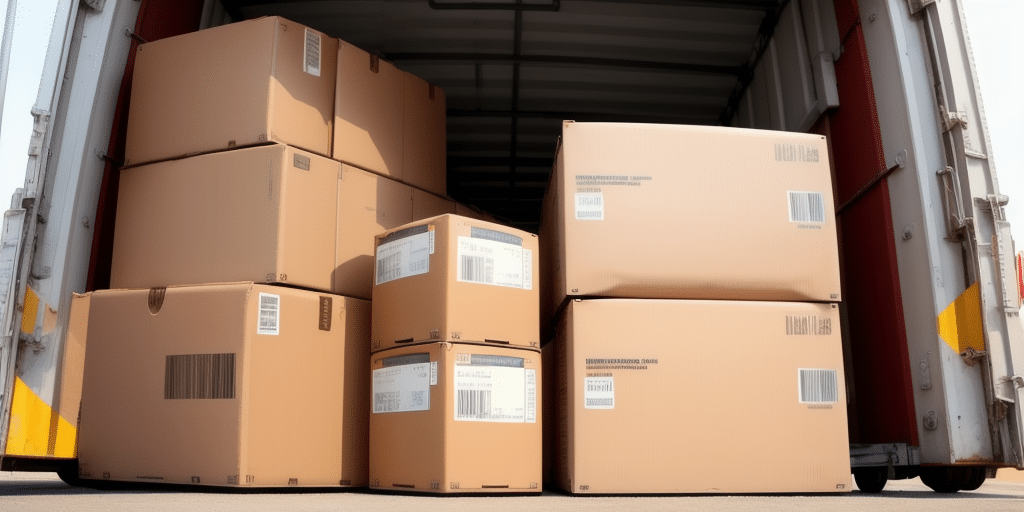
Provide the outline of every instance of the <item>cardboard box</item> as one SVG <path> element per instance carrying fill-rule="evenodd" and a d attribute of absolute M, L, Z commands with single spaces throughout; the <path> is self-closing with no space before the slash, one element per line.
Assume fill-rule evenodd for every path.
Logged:
<path fill-rule="evenodd" d="M 453 215 L 444 215 L 408 224 L 376 236 L 376 263 L 373 300 L 372 352 L 405 344 L 444 341 L 471 342 L 539 348 L 538 240 L 536 235 L 500 225 Z"/>
<path fill-rule="evenodd" d="M 339 41 L 334 128 L 333 158 L 443 196 L 446 192 L 446 104 L 443 90 L 382 60 L 344 41 Z"/>
<path fill-rule="evenodd" d="M 276 141 L 329 157 L 331 152 L 338 41 L 323 34 L 280 17 L 266 17 L 208 29 L 139 45 L 134 71 L 125 155 L 125 165 L 134 165 L 225 149 Z"/>
<path fill-rule="evenodd" d="M 541 239 L 545 245 L 545 318 L 550 318 L 567 296 L 599 296 L 603 297 L 805 301 L 837 302 L 841 299 L 837 242 L 831 178 L 825 137 L 817 135 L 705 126 L 566 122 L 543 209 Z"/>
<path fill-rule="evenodd" d="M 542 489 L 541 473 L 540 352 L 532 350 L 453 343 L 433 343 L 395 348 L 377 353 L 371 357 L 373 399 L 370 423 L 370 488 L 441 493 L 540 493 Z"/>
<path fill-rule="evenodd" d="M 340 163 L 284 145 L 275 144 L 158 163 L 123 170 L 121 174 L 111 271 L 111 288 L 137 288 L 233 281 L 281 283 L 331 292 L 335 269 Z M 378 198 L 370 195 L 361 200 L 372 205 Z M 368 237 L 365 250 L 372 250 L 372 242 Z"/>
<path fill-rule="evenodd" d="M 545 416 L 556 421 L 554 459 L 558 485 L 573 493 L 786 493 L 849 492 L 851 479 L 839 315 L 836 304 L 736 301 L 703 301 L 624 299 L 571 300 L 562 314 L 554 346 L 545 350 L 545 364 L 555 367 L 555 401 Z"/>
<path fill-rule="evenodd" d="M 455 202 L 449 199 L 418 189 L 412 188 L 413 204 L 413 222 L 446 214 L 456 214 L 457 207 Z"/>
<path fill-rule="evenodd" d="M 366 301 L 282 287 L 244 283 L 231 283 L 162 289 L 97 291 L 92 293 L 79 440 L 79 467 L 83 478 L 135 482 L 193 484 L 231 487 L 366 486 L 368 474 L 369 377 L 367 368 L 370 307 Z"/>

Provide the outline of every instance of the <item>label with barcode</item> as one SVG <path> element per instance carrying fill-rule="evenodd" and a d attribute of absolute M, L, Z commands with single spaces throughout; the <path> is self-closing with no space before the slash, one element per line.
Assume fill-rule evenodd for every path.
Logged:
<path fill-rule="evenodd" d="M 820 318 L 816 315 L 786 315 L 786 335 L 832 335 L 832 322 L 831 318 L 825 317 Z"/>
<path fill-rule="evenodd" d="M 819 192 L 788 191 L 788 198 L 789 216 L 790 222 L 804 222 L 825 223 L 825 210 L 823 198 L 823 194 Z"/>
<path fill-rule="evenodd" d="M 615 403 L 614 377 L 610 376 L 602 377 L 588 377 L 584 378 L 584 409 L 614 409 Z"/>
<path fill-rule="evenodd" d="M 321 35 L 307 28 L 305 31 L 304 54 L 304 65 L 303 69 L 307 73 L 317 77 L 321 76 Z"/>
<path fill-rule="evenodd" d="M 536 370 L 523 368 L 522 358 L 473 355 L 474 360 L 469 363 L 454 365 L 454 420 L 461 421 L 495 422 L 508 423 L 536 423 Z M 517 360 L 517 365 L 505 360 Z"/>
<path fill-rule="evenodd" d="M 374 370 L 372 378 L 372 413 L 386 413 L 412 411 L 425 411 L 430 409 L 430 390 L 431 362 L 390 366 Z"/>
<path fill-rule="evenodd" d="M 259 308 L 257 334 L 268 335 L 279 335 L 280 311 L 280 296 L 275 294 L 261 293 L 259 295 Z"/>
<path fill-rule="evenodd" d="M 164 399 L 230 399 L 235 397 L 235 376 L 236 370 L 234 353 L 220 353 L 216 354 L 199 354 L 167 355 L 165 362 L 165 382 Z"/>
<path fill-rule="evenodd" d="M 425 231 L 423 232 L 384 243 L 378 246 L 376 253 L 375 284 L 380 285 L 398 279 L 426 273 L 429 271 L 429 260 L 433 231 Z"/>
<path fill-rule="evenodd" d="M 521 246 L 492 240 L 459 236 L 458 240 L 457 253 L 457 281 L 476 283 L 532 290 L 532 251 Z"/>
<path fill-rule="evenodd" d="M 604 220 L 604 210 L 603 193 L 598 192 L 575 193 L 575 216 L 576 220 Z"/>
<path fill-rule="evenodd" d="M 833 403 L 838 402 L 838 392 L 837 371 L 833 369 L 815 369 L 799 368 L 798 373 L 799 403 Z"/>

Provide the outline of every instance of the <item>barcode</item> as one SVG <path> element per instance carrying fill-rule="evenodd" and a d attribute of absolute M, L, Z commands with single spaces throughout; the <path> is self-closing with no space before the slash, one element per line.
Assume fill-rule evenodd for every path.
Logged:
<path fill-rule="evenodd" d="M 591 392 L 613 392 L 613 386 L 611 381 L 602 381 L 588 380 L 586 383 L 586 391 Z"/>
<path fill-rule="evenodd" d="M 832 331 L 831 327 L 831 318 L 819 318 L 815 315 L 806 315 L 802 316 L 792 315 L 786 315 L 786 335 L 831 335 Z"/>
<path fill-rule="evenodd" d="M 321 39 L 320 35 L 306 28 L 305 35 L 305 52 L 304 71 L 312 75 L 319 77 L 321 73 Z"/>
<path fill-rule="evenodd" d="M 456 419 L 464 418 L 481 419 L 486 419 L 490 417 L 491 413 L 491 390 L 457 390 L 456 399 Z"/>
<path fill-rule="evenodd" d="M 373 411 L 375 413 L 393 412 L 399 410 L 400 406 L 399 392 L 394 391 L 392 392 L 379 392 L 374 394 Z"/>
<path fill-rule="evenodd" d="M 577 206 L 591 206 L 598 207 L 603 206 L 603 196 L 581 196 L 583 195 L 577 197 Z"/>
<path fill-rule="evenodd" d="M 460 257 L 461 263 L 460 280 L 468 282 L 472 282 L 490 284 L 494 284 L 494 259 L 477 256 L 463 255 Z"/>
<path fill-rule="evenodd" d="M 821 223 L 825 222 L 825 216 L 823 196 L 820 192 L 797 192 L 789 191 L 789 204 L 790 222 L 817 222 Z"/>
<path fill-rule="evenodd" d="M 579 219 L 603 219 L 603 212 L 597 211 L 577 211 L 576 218 Z"/>
<path fill-rule="evenodd" d="M 279 331 L 280 295 L 260 293 L 259 317 L 257 333 L 264 334 L 277 335 Z"/>
<path fill-rule="evenodd" d="M 826 369 L 799 369 L 799 399 L 800 403 L 833 403 L 838 401 L 838 397 L 837 374 L 836 370 Z"/>
<path fill-rule="evenodd" d="M 586 407 L 610 407 L 614 405 L 612 398 L 586 398 Z"/>
<path fill-rule="evenodd" d="M 201 354 L 167 355 L 165 365 L 165 399 L 230 399 L 235 397 L 235 353 L 224 353 L 222 354 Z"/>
<path fill-rule="evenodd" d="M 401 277 L 401 253 L 395 253 L 384 257 L 377 260 L 377 277 L 376 284 L 382 284 Z"/>

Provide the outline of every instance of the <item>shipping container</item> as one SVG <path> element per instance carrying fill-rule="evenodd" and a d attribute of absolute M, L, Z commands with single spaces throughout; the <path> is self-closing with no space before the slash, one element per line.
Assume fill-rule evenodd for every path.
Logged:
<path fill-rule="evenodd" d="M 278 15 L 345 41 L 393 65 L 444 89 L 447 119 L 447 193 L 515 228 L 538 232 L 541 204 L 564 120 L 730 126 L 826 135 L 832 167 L 842 286 L 841 311 L 852 469 L 862 490 L 880 491 L 888 479 L 919 476 L 937 492 L 975 489 L 999 467 L 1024 468 L 1024 395 L 1024 335 L 1019 317 L 1020 295 L 1014 246 L 1004 208 L 1010 196 L 998 186 L 961 0 L 488 0 L 279 0 L 60 0 L 37 99 L 25 181 L 5 214 L 0 255 L 0 466 L 4 470 L 59 470 L 70 479 L 76 475 L 77 400 L 72 392 L 76 353 L 72 294 L 108 288 L 134 65 L 140 44 L 245 19 Z M 736 209 L 733 196 L 716 197 L 715 209 Z M 779 147 L 779 159 L 799 154 L 796 148 Z"/>

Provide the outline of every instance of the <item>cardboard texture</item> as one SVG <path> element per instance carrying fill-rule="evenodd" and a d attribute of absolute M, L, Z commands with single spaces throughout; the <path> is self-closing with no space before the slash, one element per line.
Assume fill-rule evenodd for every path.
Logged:
<path fill-rule="evenodd" d="M 274 141 L 289 144 L 327 157 L 331 156 L 338 41 L 323 34 L 280 17 L 266 17 L 208 29 L 139 45 L 135 62 L 125 155 L 127 166 Z"/>
<path fill-rule="evenodd" d="M 456 202 L 419 189 L 412 188 L 413 202 L 413 221 L 417 221 L 446 214 L 455 214 L 457 209 Z"/>
<path fill-rule="evenodd" d="M 368 474 L 369 377 L 367 368 L 370 307 L 364 300 L 246 282 L 162 289 L 97 291 L 92 294 L 79 440 L 80 473 L 83 478 L 134 482 L 194 484 L 227 487 L 366 486 Z"/>
<path fill-rule="evenodd" d="M 837 302 L 841 299 L 833 195 L 826 140 L 818 135 L 704 126 L 566 122 L 543 209 L 541 235 L 545 253 L 544 319 L 550 319 L 567 296 L 804 301 Z"/>
<path fill-rule="evenodd" d="M 544 348 L 545 365 L 554 367 L 554 400 L 545 416 L 555 422 L 552 459 L 559 486 L 573 493 L 615 494 L 654 493 L 777 493 L 848 492 L 852 487 L 838 306 L 831 304 L 771 302 L 616 299 L 571 300 L 563 312 L 556 340 Z"/>
<path fill-rule="evenodd" d="M 443 341 L 453 341 L 522 346 L 539 349 L 538 236 L 523 231 L 483 221 L 452 215 L 444 215 L 408 224 L 376 236 L 376 266 L 373 293 L 373 315 L 372 352 L 404 344 Z"/>
<path fill-rule="evenodd" d="M 91 294 L 76 294 L 72 295 L 67 334 L 65 339 L 60 367 L 60 391 L 57 411 L 60 417 L 77 428 L 82 396 L 82 387 L 91 299 Z"/>
<path fill-rule="evenodd" d="M 233 281 L 277 282 L 331 292 L 335 268 L 340 163 L 280 144 L 204 155 L 126 169 L 121 174 L 111 273 L 111 288 L 136 288 Z M 372 204 L 379 198 L 370 194 L 361 198 L 362 203 Z M 366 251 L 372 251 L 371 234 L 367 234 Z M 356 218 L 345 218 L 349 222 L 359 222 Z"/>
<path fill-rule="evenodd" d="M 369 171 L 380 174 L 442 196 L 446 194 L 446 104 L 443 90 L 378 58 L 344 41 L 339 41 L 334 127 L 333 158 Z"/>
<path fill-rule="evenodd" d="M 370 487 L 376 489 L 441 493 L 540 493 L 542 461 L 540 353 L 532 350 L 453 343 L 432 343 L 396 348 L 376 353 L 371 357 L 372 407 L 370 423 Z"/>

